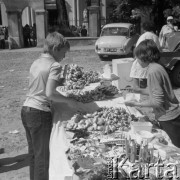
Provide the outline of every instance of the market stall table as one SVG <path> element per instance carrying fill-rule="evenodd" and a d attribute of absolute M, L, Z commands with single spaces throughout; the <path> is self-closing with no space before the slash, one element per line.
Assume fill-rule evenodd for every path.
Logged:
<path fill-rule="evenodd" d="M 93 112 L 100 108 L 105 106 L 108 107 L 120 107 L 126 109 L 128 113 L 134 114 L 137 116 L 142 116 L 142 114 L 135 109 L 133 108 L 127 108 L 123 103 L 124 100 L 122 96 L 118 96 L 113 98 L 101 101 L 97 101 L 90 103 L 82 104 L 84 103 L 76 103 L 79 105 L 76 107 L 72 107 L 72 106 L 65 103 L 54 103 L 54 109 L 53 126 L 50 141 L 50 163 L 49 172 L 50 180 L 56 180 L 54 179 L 62 180 L 66 177 L 72 177 L 74 172 L 73 169 L 69 163 L 67 159 L 66 152 L 68 150 L 69 146 L 69 142 L 68 142 L 64 128 L 63 122 L 71 119 L 72 116 L 78 111 Z"/>
<path fill-rule="evenodd" d="M 90 113 L 93 113 L 101 107 L 105 107 L 112 108 L 110 107 L 119 108 L 124 108 L 129 114 L 133 114 L 141 119 L 144 117 L 139 111 L 134 108 L 130 107 L 126 107 L 124 103 L 124 98 L 119 94 L 112 98 L 109 98 L 105 100 L 90 102 L 92 103 L 77 103 L 77 107 L 72 107 L 72 105 L 64 103 L 54 103 L 54 110 L 53 125 L 50 142 L 50 165 L 49 170 L 50 180 L 73 179 L 73 180 L 79 178 L 76 176 L 74 176 L 74 168 L 71 163 L 68 159 L 66 153 L 70 146 L 70 141 L 73 137 L 67 137 L 70 135 L 65 132 L 64 123 L 69 120 L 79 111 Z M 143 134 L 139 134 L 135 132 L 131 131 L 127 132 L 128 136 L 136 140 L 136 142 L 140 144 L 143 139 L 149 140 L 149 144 L 155 148 L 154 154 L 157 158 L 160 157 L 164 160 L 168 159 L 172 162 L 176 162 L 177 159 L 179 163 L 180 158 L 179 153 L 180 155 L 180 149 L 172 145 L 166 133 L 162 130 L 158 130 L 158 132 L 154 133 L 148 132 L 152 135 L 147 138 Z M 168 141 L 168 145 L 164 145 L 159 142 L 158 136 L 165 137 Z M 147 126 L 146 129 L 147 131 Z"/>

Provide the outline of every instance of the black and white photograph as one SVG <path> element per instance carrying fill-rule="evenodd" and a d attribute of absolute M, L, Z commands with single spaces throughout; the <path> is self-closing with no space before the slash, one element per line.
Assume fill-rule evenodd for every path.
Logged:
<path fill-rule="evenodd" d="M 0 0 L 0 149 L 0 180 L 132 180 L 145 180 L 175 180 L 180 178 L 180 0 Z"/>

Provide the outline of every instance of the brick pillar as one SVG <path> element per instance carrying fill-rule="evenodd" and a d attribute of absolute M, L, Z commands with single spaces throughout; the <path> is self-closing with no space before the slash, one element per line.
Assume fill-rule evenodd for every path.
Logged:
<path fill-rule="evenodd" d="M 11 37 L 12 43 L 12 48 L 22 48 L 24 46 L 23 39 L 22 21 L 22 13 L 19 11 L 13 11 L 7 10 L 8 22 L 8 26 L 9 36 Z"/>
<path fill-rule="evenodd" d="M 43 46 L 44 41 L 46 33 L 45 35 L 45 10 L 43 9 L 38 10 L 40 9 L 36 10 L 35 9 L 36 17 L 36 24 L 37 40 L 37 46 L 39 47 Z"/>

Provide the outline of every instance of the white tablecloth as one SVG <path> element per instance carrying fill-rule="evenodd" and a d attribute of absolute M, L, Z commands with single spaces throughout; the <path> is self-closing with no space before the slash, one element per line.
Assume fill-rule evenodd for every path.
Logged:
<path fill-rule="evenodd" d="M 75 107 L 73 107 L 65 103 L 56 103 L 55 102 L 54 107 L 53 126 L 50 141 L 50 159 L 49 176 L 49 180 L 64 180 L 66 176 L 68 177 L 72 177 L 74 172 L 73 168 L 72 168 L 67 159 L 65 152 L 69 147 L 69 143 L 66 137 L 66 133 L 64 129 L 63 124 L 62 122 L 71 119 L 71 118 L 78 110 L 82 110 L 90 113 L 95 111 L 100 107 L 122 107 L 132 114 L 134 114 L 137 116 L 141 116 L 141 115 L 136 109 L 132 108 L 127 108 L 122 102 L 125 100 L 121 97 L 117 97 L 117 98 L 110 99 L 102 101 L 98 101 L 90 103 L 84 104 L 80 103 Z"/>

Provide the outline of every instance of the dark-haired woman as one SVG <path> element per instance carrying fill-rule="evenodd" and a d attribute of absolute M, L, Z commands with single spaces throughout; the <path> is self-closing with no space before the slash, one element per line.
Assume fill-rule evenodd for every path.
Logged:
<path fill-rule="evenodd" d="M 135 60 L 132 65 L 130 75 L 131 78 L 133 78 L 133 86 L 136 87 L 146 88 L 147 84 L 147 68 L 141 68 L 141 67 L 137 60 Z M 153 23 L 149 22 L 144 22 L 142 26 L 143 30 L 143 33 L 139 38 L 136 44 L 136 48 L 140 43 L 140 42 L 145 41 L 143 40 L 149 39 L 153 40 L 160 51 L 160 43 L 158 37 L 153 31 L 154 31 L 154 27 Z"/>
<path fill-rule="evenodd" d="M 159 61 L 160 57 L 160 53 L 154 41 L 150 40 L 144 40 L 136 47 L 134 51 L 134 55 L 138 62 L 142 68 L 147 68 L 147 89 L 139 89 L 137 88 L 133 91 L 137 93 L 149 95 L 149 100 L 142 102 L 136 102 L 132 101 L 126 102 L 126 105 L 131 106 L 148 107 L 153 108 L 153 111 L 155 115 L 156 121 L 157 119 L 162 128 L 169 136 L 171 140 L 174 145 L 180 148 L 180 110 L 179 103 L 173 91 L 169 77 L 166 71 L 161 65 L 157 63 Z"/>

